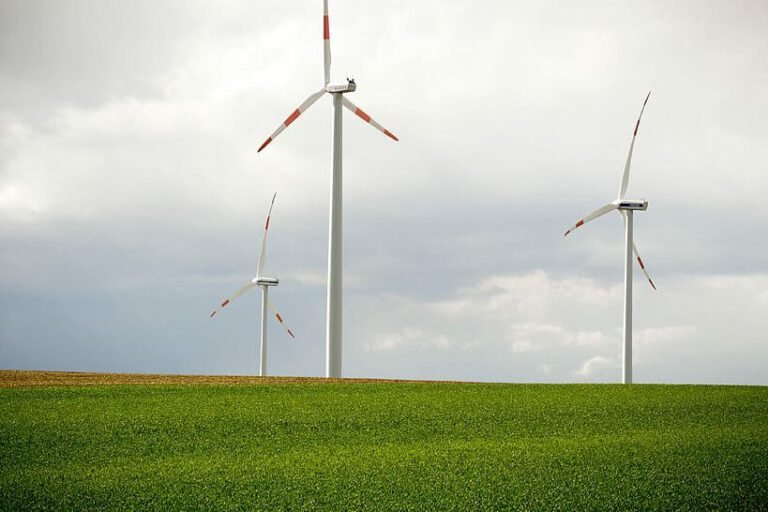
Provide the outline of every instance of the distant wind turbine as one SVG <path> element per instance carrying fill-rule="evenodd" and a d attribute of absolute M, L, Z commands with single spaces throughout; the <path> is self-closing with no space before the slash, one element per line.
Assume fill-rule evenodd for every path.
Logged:
<path fill-rule="evenodd" d="M 625 291 L 624 304 L 623 363 L 623 383 L 632 384 L 632 252 L 634 252 L 640 267 L 654 291 L 656 287 L 649 275 L 633 241 L 633 211 L 646 211 L 649 203 L 645 200 L 626 200 L 625 196 L 628 185 L 631 161 L 635 142 L 644 109 L 650 96 L 650 91 L 644 102 L 635 126 L 621 182 L 617 199 L 603 206 L 580 220 L 566 231 L 564 237 L 586 223 L 614 210 L 618 210 L 624 220 L 625 228 L 625 260 L 624 287 Z"/>
<path fill-rule="evenodd" d="M 284 328 L 291 337 L 295 338 L 294 334 L 287 326 L 282 317 L 272 306 L 268 298 L 268 290 L 270 286 L 277 286 L 279 283 L 279 279 L 272 277 L 268 277 L 261 275 L 265 268 L 266 247 L 272 209 L 276 198 L 276 193 L 275 193 L 270 204 L 264 230 L 264 235 L 257 267 L 256 276 L 231 296 L 222 302 L 219 308 L 215 309 L 210 315 L 212 319 L 221 309 L 227 306 L 236 299 L 257 286 L 261 287 L 262 291 L 261 321 L 260 362 L 259 376 L 267 376 L 267 310 L 270 309 L 277 320 Z"/>
<path fill-rule="evenodd" d="M 346 107 L 364 121 L 394 140 L 399 140 L 396 136 L 387 130 L 349 100 L 342 95 L 355 91 L 356 85 L 354 79 L 348 79 L 346 84 L 330 85 L 330 70 L 331 62 L 328 5 L 328 1 L 324 0 L 323 32 L 324 50 L 324 87 L 312 94 L 295 110 L 280 125 L 263 143 L 258 149 L 259 153 L 325 93 L 332 94 L 334 110 L 333 147 L 333 170 L 331 179 L 329 229 L 329 243 L 326 340 L 326 377 L 341 377 L 342 361 L 342 123 L 341 106 Z"/>

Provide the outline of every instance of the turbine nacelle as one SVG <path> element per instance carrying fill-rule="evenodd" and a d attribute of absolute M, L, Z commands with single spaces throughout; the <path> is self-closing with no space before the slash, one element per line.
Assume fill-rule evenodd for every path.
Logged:
<path fill-rule="evenodd" d="M 325 91 L 332 94 L 337 93 L 342 93 L 354 92 L 356 89 L 356 84 L 354 79 L 348 79 L 346 84 L 326 84 Z"/>
<path fill-rule="evenodd" d="M 618 210 L 638 210 L 643 211 L 647 210 L 648 206 L 648 201 L 644 200 L 636 200 L 618 199 L 612 204 L 615 204 Z"/>
<path fill-rule="evenodd" d="M 260 286 L 277 286 L 279 283 L 279 279 L 270 277 L 257 277 L 252 280 L 253 284 Z"/>

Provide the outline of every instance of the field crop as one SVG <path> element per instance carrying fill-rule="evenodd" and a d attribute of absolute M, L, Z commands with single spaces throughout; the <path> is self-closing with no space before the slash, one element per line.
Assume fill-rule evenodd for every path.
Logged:
<path fill-rule="evenodd" d="M 724 386 L 594 385 L 530 385 L 382 382 L 295 381 L 239 384 L 136 384 L 0 387 L 0 510 L 694 510 L 768 510 L 768 388 Z"/>

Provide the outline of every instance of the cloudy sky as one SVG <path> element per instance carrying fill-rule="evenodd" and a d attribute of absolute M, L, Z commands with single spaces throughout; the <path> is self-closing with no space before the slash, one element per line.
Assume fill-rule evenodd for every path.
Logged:
<path fill-rule="evenodd" d="M 652 90 L 635 149 L 629 196 L 649 199 L 650 208 L 635 217 L 635 241 L 659 290 L 654 292 L 635 269 L 635 380 L 640 382 L 768 384 L 768 58 L 768 5 L 763 1 L 579 2 L 331 0 L 332 80 L 355 77 L 359 88 L 350 98 L 400 138 L 396 144 L 345 111 L 344 204 L 344 376 L 531 382 L 616 382 L 620 378 L 622 311 L 622 224 L 618 215 L 607 215 L 565 239 L 564 230 L 585 214 L 615 197 L 636 117 L 647 91 Z M 273 374 L 318 376 L 324 373 L 325 284 L 332 114 L 330 97 L 323 98 L 259 155 L 257 147 L 306 96 L 322 86 L 321 0 L 193 1 L 0 0 L 0 368 L 219 374 L 252 374 L 258 370 L 259 293 L 245 296 L 212 320 L 210 309 L 254 275 L 268 200 L 278 190 L 270 234 L 268 271 L 282 280 L 270 296 L 298 337 L 292 341 L 272 321 L 269 367 Z"/>

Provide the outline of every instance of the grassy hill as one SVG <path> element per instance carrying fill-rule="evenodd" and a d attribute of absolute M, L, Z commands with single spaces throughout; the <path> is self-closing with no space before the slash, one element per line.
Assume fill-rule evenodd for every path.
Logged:
<path fill-rule="evenodd" d="M 529 385 L 298 380 L 218 378 L 103 377 L 73 379 L 20 376 L 20 372 L 0 372 L 0 509 L 5 510 L 575 510 L 593 509 L 610 510 L 768 510 L 768 387 L 709 386 Z"/>

